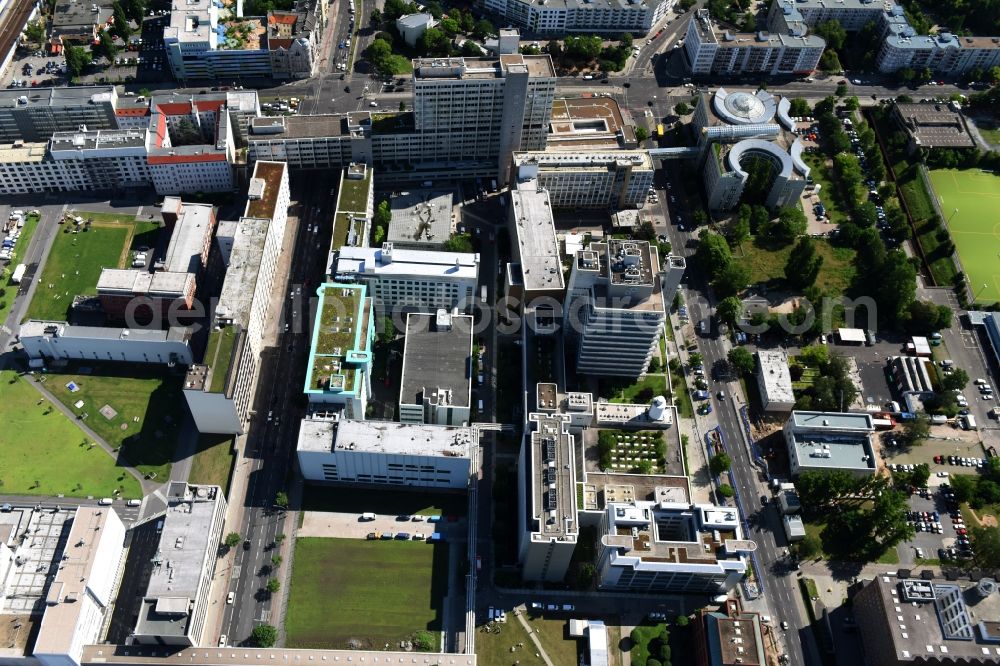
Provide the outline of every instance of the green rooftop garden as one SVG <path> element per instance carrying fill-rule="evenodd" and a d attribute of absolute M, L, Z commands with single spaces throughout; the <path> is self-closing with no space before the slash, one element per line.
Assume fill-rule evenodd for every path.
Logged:
<path fill-rule="evenodd" d="M 353 391 L 358 370 L 356 359 L 348 360 L 347 354 L 355 348 L 355 342 L 359 334 L 357 327 L 360 326 L 360 346 L 364 349 L 367 332 L 368 305 L 362 302 L 363 289 L 338 285 L 325 287 L 321 293 L 321 307 L 315 333 L 308 390 L 330 390 Z"/>
<path fill-rule="evenodd" d="M 225 387 L 225 381 L 235 346 L 238 329 L 234 326 L 226 326 L 217 330 L 213 330 L 210 335 L 203 363 L 212 367 L 212 375 L 210 385 L 207 389 L 211 392 L 222 392 Z"/>
<path fill-rule="evenodd" d="M 367 210 L 368 193 L 371 186 L 372 176 L 372 168 L 366 168 L 364 179 L 351 179 L 344 175 L 341 180 L 340 191 L 338 201 L 338 213 L 347 212 L 352 212 L 366 214 Z"/>
<path fill-rule="evenodd" d="M 381 114 L 372 114 L 372 132 L 378 134 L 384 134 L 405 133 L 412 132 L 415 126 L 414 115 L 412 112 L 399 112 L 401 113 Z"/>

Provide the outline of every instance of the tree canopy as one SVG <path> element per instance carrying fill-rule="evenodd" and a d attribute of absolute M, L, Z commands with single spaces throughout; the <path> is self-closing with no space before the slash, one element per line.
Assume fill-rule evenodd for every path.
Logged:
<path fill-rule="evenodd" d="M 785 268 L 786 281 L 795 288 L 802 289 L 812 285 L 818 276 L 823 263 L 823 257 L 817 254 L 815 243 L 810 236 L 802 236 L 788 257 Z"/>

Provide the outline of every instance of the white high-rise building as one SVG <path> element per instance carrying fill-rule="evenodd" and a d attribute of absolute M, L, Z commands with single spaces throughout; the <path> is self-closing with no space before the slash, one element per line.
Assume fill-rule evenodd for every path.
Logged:
<path fill-rule="evenodd" d="M 606 243 L 593 243 L 575 256 L 567 290 L 565 319 L 566 333 L 577 345 L 577 373 L 606 376 L 638 376 L 646 370 L 654 352 L 665 321 L 665 295 L 662 288 L 662 274 L 657 250 L 647 242 L 612 240 Z M 684 268 L 683 258 L 670 257 L 668 276 L 675 289 Z"/>

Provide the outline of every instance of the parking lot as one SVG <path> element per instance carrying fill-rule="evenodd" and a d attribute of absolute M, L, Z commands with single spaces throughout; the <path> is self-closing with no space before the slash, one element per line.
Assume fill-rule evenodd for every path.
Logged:
<path fill-rule="evenodd" d="M 2 80 L 2 86 L 9 88 L 27 88 L 41 86 L 54 86 L 66 83 L 65 70 L 65 59 L 61 56 L 50 56 L 42 51 L 35 51 L 31 52 L 20 50 L 12 64 L 5 74 Z"/>
<path fill-rule="evenodd" d="M 374 518 L 362 519 L 361 515 L 354 513 L 341 513 L 322 511 L 305 511 L 303 517 L 302 525 L 297 532 L 297 537 L 329 537 L 363 539 L 372 533 L 396 535 L 401 532 L 408 534 L 412 538 L 418 534 L 426 538 L 435 532 L 452 533 L 457 537 L 464 532 L 465 519 L 450 521 L 442 516 L 440 521 L 430 521 L 427 515 L 395 515 L 373 514 Z"/>
<path fill-rule="evenodd" d="M 965 560 L 972 555 L 965 526 L 957 505 L 953 502 L 948 482 L 950 475 L 943 477 L 932 471 L 926 492 L 913 494 L 910 498 L 910 522 L 916 530 L 915 536 L 909 541 L 899 545 L 897 549 L 901 564 L 910 565 L 917 564 L 922 560 L 936 560 L 945 565 L 960 558 Z"/>

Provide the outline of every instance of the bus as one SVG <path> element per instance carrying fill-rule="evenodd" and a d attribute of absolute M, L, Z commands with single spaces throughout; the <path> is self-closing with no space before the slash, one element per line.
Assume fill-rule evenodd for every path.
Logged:
<path fill-rule="evenodd" d="M 657 137 L 662 139 L 664 136 L 664 126 L 662 123 L 658 123 L 656 129 L 656 133 Z"/>
<path fill-rule="evenodd" d="M 481 300 L 483 304 L 487 303 L 487 287 L 485 284 L 481 286 Z"/>

